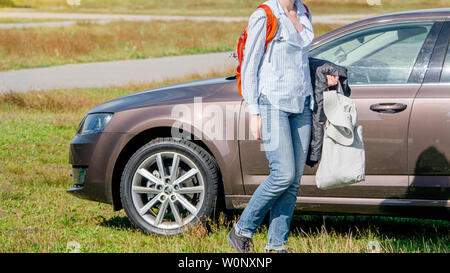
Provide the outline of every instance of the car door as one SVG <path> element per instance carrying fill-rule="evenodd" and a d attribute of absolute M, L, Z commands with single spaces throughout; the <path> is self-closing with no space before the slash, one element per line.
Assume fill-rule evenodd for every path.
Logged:
<path fill-rule="evenodd" d="M 316 168 L 306 167 L 302 180 L 299 195 L 306 197 L 310 196 L 319 197 L 344 197 L 401 198 L 405 196 L 408 186 L 407 145 L 406 141 L 409 117 L 414 98 L 421 85 L 420 78 L 420 71 L 417 67 L 426 56 L 425 47 L 433 46 L 440 27 L 432 22 L 415 22 L 398 24 L 375 26 L 343 34 L 312 49 L 310 53 L 311 57 L 328 60 L 347 67 L 349 71 L 349 80 L 352 90 L 351 97 L 357 105 L 359 124 L 363 125 L 364 142 L 366 153 L 366 181 L 340 189 L 322 191 L 316 188 L 314 176 Z M 240 145 L 241 161 L 245 193 L 250 195 L 269 173 L 268 164 L 263 150 L 260 146 L 260 142 L 255 140 L 241 140 Z M 242 110 L 240 121 L 248 123 L 248 114 Z M 244 101 L 244 110 L 246 106 Z"/>
<path fill-rule="evenodd" d="M 423 84 L 414 102 L 414 106 L 412 110 L 408 135 L 408 151 L 409 189 L 407 197 L 414 199 L 426 199 L 441 200 L 445 201 L 449 199 L 450 175 L 450 50 L 449 46 L 450 36 L 450 22 L 446 22 L 441 32 L 435 47 L 433 53 Z"/>

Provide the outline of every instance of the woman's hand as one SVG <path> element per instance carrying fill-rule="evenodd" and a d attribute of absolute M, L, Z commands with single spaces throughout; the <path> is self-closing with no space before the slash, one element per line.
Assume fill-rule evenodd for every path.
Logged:
<path fill-rule="evenodd" d="M 339 76 L 327 75 L 326 74 L 328 87 L 334 86 L 338 84 Z"/>
<path fill-rule="evenodd" d="M 261 138 L 261 118 L 259 114 L 255 114 L 257 115 L 251 115 L 250 122 L 250 128 L 251 132 L 255 138 L 255 139 L 260 140 Z"/>

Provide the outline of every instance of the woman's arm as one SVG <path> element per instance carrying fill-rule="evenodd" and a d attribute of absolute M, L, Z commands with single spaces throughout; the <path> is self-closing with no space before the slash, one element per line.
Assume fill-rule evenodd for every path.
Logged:
<path fill-rule="evenodd" d="M 249 111 L 251 115 L 259 114 L 259 109 L 257 99 L 259 94 L 258 85 L 258 70 L 263 56 L 265 52 L 266 31 L 267 25 L 267 18 L 264 10 L 258 8 L 250 17 L 248 25 L 247 34 L 248 34 L 244 51 L 244 57 L 242 65 L 242 89 L 243 87 L 242 95 L 248 106 Z"/>

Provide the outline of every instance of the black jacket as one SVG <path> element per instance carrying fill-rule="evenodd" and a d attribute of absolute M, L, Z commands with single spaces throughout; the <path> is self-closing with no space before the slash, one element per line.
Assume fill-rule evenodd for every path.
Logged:
<path fill-rule="evenodd" d="M 330 75 L 339 76 L 339 80 L 343 89 L 344 95 L 348 97 L 351 93 L 351 90 L 348 84 L 347 74 L 347 70 L 346 68 L 324 60 L 313 58 L 309 58 L 310 71 L 312 84 L 314 92 L 315 104 L 312 116 L 312 125 L 310 145 L 306 162 L 307 166 L 315 167 L 320 160 L 321 156 L 324 131 L 324 126 L 326 118 L 323 108 L 323 92 L 328 90 L 326 75 Z M 330 87 L 330 89 L 334 89 L 337 87 Z"/>

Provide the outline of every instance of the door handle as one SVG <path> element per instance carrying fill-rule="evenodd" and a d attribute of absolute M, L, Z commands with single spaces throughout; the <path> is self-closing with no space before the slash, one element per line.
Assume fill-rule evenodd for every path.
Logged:
<path fill-rule="evenodd" d="M 370 110 L 377 112 L 384 113 L 395 113 L 400 112 L 406 109 L 407 107 L 407 105 L 406 104 L 398 103 L 378 103 L 370 106 Z"/>

